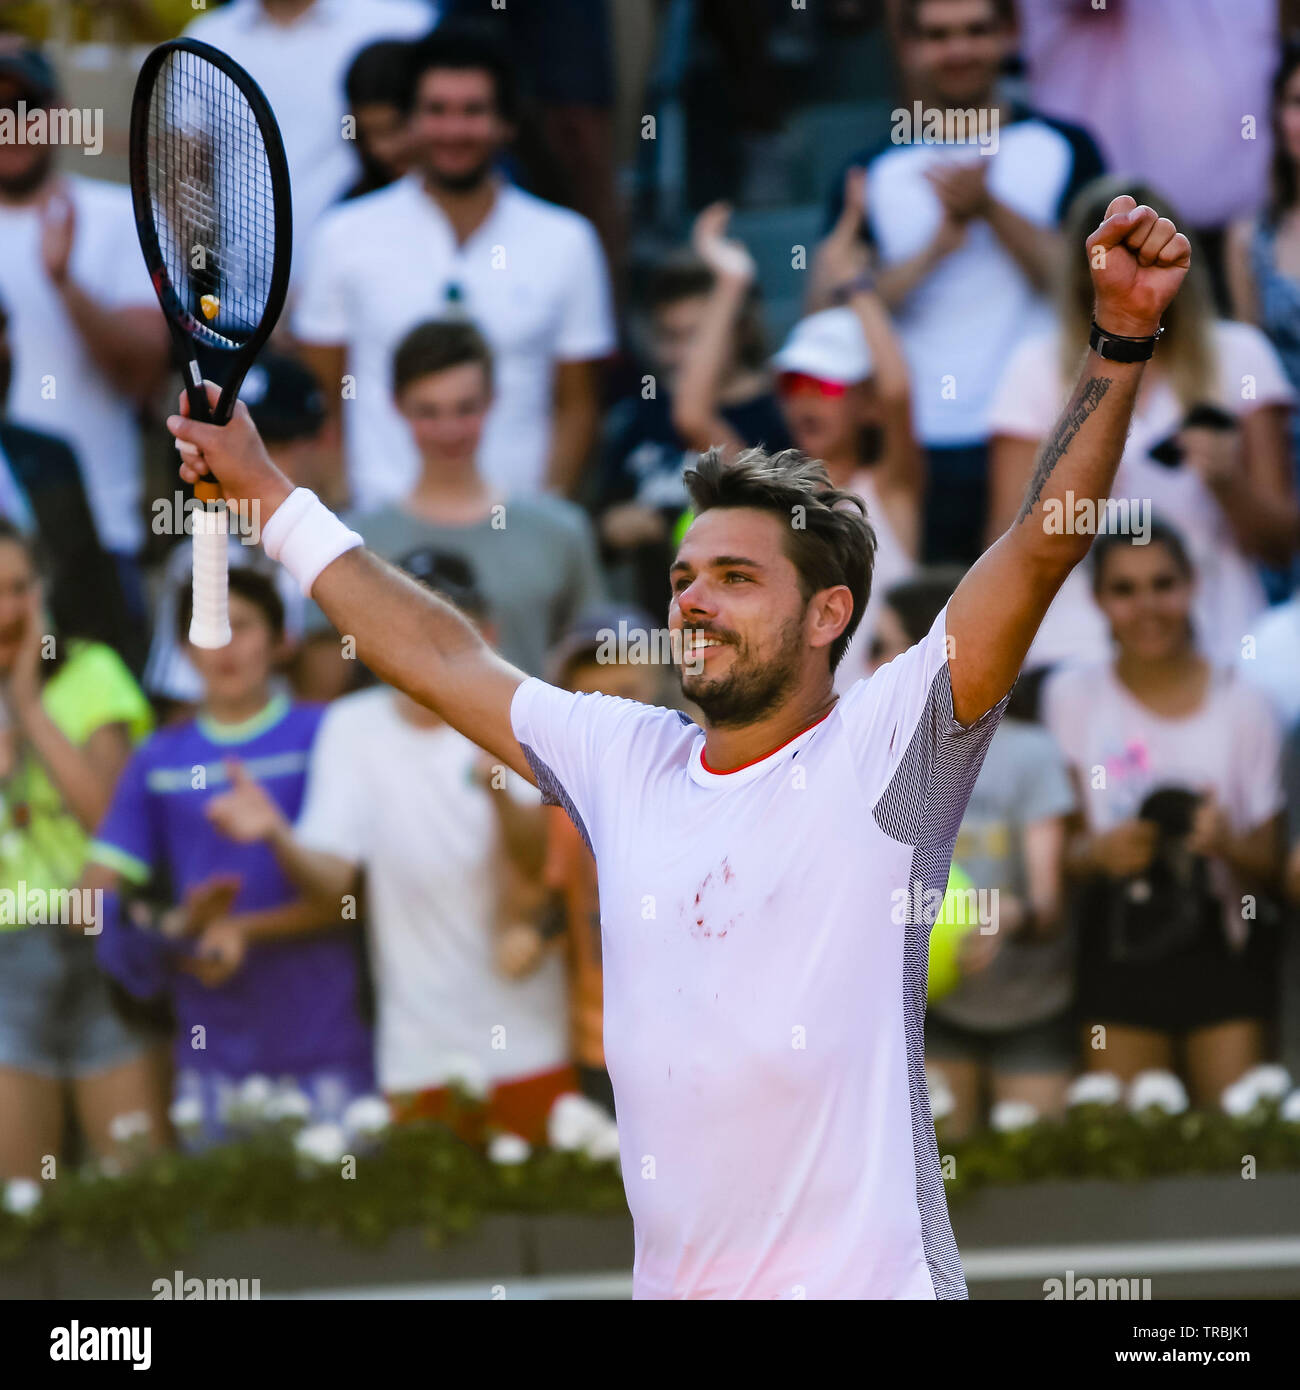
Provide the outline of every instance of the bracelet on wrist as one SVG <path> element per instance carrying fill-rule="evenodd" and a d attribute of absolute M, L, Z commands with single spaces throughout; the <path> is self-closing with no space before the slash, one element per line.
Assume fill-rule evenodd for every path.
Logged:
<path fill-rule="evenodd" d="M 1089 344 L 1093 351 L 1106 360 L 1129 363 L 1149 360 L 1154 352 L 1156 344 L 1165 332 L 1163 325 L 1158 327 L 1154 335 L 1134 337 L 1117 334 L 1102 328 L 1094 318 L 1091 323 Z"/>

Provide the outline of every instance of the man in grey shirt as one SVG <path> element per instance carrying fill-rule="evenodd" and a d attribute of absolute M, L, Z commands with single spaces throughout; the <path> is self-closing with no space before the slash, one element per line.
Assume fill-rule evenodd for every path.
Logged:
<path fill-rule="evenodd" d="M 421 459 L 421 474 L 412 492 L 403 500 L 347 519 L 372 551 L 395 563 L 418 549 L 459 556 L 469 566 L 493 616 L 498 649 L 508 661 L 530 674 L 543 674 L 548 650 L 581 611 L 605 597 L 594 538 L 586 513 L 574 503 L 549 495 L 507 497 L 479 473 L 476 457 L 483 424 L 492 396 L 492 356 L 483 336 L 467 320 L 428 321 L 411 330 L 394 351 L 392 384 L 395 400 L 414 437 Z M 331 699 L 351 686 L 356 668 L 349 643 L 340 641 L 319 609 L 312 605 L 307 618 L 308 644 L 300 672 L 302 692 L 314 698 Z"/>

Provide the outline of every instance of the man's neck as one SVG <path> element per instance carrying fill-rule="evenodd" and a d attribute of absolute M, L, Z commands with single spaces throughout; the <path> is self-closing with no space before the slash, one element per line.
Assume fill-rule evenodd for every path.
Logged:
<path fill-rule="evenodd" d="M 313 7 L 317 0 L 260 0 L 261 7 L 269 21 L 287 28 Z"/>
<path fill-rule="evenodd" d="M 473 466 L 468 470 L 442 470 L 439 466 L 425 464 L 416 486 L 404 501 L 406 509 L 428 518 L 456 523 L 479 520 L 488 513 L 495 498 L 495 491 Z"/>
<path fill-rule="evenodd" d="M 426 193 L 438 206 L 453 228 L 458 244 L 464 244 L 490 215 L 495 205 L 499 190 L 499 182 L 495 175 L 490 175 L 472 189 L 462 191 L 447 189 L 431 175 L 426 175 L 422 185 Z"/>
<path fill-rule="evenodd" d="M 202 708 L 202 716 L 211 723 L 224 726 L 235 726 L 249 721 L 266 709 L 273 698 L 269 686 L 264 685 L 245 695 L 231 698 L 205 699 Z"/>
<path fill-rule="evenodd" d="M 839 699 L 830 682 L 807 700 L 792 702 L 770 715 L 743 727 L 710 728 L 706 721 L 704 759 L 707 770 L 717 773 L 733 771 L 769 756 L 826 716 Z"/>

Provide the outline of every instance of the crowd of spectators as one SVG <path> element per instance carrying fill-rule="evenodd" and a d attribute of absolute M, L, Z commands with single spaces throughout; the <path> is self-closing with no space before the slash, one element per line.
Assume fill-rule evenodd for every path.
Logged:
<path fill-rule="evenodd" d="M 283 131 L 294 195 L 294 272 L 287 314 L 240 393 L 280 468 L 342 510 L 372 549 L 457 605 L 511 663 L 567 687 L 689 709 L 663 656 L 672 549 L 690 518 L 682 473 L 702 449 L 800 448 L 865 500 L 878 542 L 870 604 L 835 676 L 841 693 L 924 636 L 965 568 L 1013 522 L 1086 343 L 1092 308 L 1083 242 L 1116 192 L 1128 192 L 1194 233 L 1193 264 L 1144 379 L 1108 512 L 1059 519 L 1099 537 L 1050 610 L 976 784 L 953 860 L 995 909 L 962 939 L 957 986 L 930 1003 L 926 1066 L 953 1096 L 952 1130 L 967 1132 L 1007 1099 L 1056 1115 L 1080 1072 L 1174 1070 L 1206 1107 L 1254 1065 L 1300 1061 L 1300 57 L 1272 0 L 893 0 L 881 8 L 904 112 L 937 113 L 938 128 L 861 150 L 827 190 L 823 236 L 807 260 L 803 315 L 779 344 L 768 341 L 758 265 L 722 202 L 704 206 L 650 265 L 632 258 L 614 156 L 615 66 L 606 4 L 410 0 L 234 0 L 209 4 L 186 32 L 231 53 L 264 87 Z M 600 911 L 594 862 L 569 817 L 422 706 L 368 676 L 352 646 L 253 544 L 231 546 L 231 644 L 209 652 L 188 644 L 190 547 L 170 498 L 153 499 L 144 460 L 178 389 L 125 188 L 64 170 L 50 146 L 1 142 L 0 160 L 0 1177 L 33 1176 L 68 1145 L 107 1155 L 133 1114 L 136 1143 L 171 1144 L 176 1104 L 201 1117 L 185 1142 L 214 1142 L 251 1077 L 323 1120 L 378 1090 L 394 1114 L 543 1141 L 555 1099 L 575 1091 L 614 1114 L 601 1040 Z M 698 20 L 736 60 L 747 149 L 774 151 L 773 111 L 749 90 L 764 64 L 740 36 L 736 5 L 714 4 Z M 26 37 L 0 35 L 0 110 L 68 101 L 46 51 Z M 91 924 L 6 905 L 71 899 L 100 905 Z"/>

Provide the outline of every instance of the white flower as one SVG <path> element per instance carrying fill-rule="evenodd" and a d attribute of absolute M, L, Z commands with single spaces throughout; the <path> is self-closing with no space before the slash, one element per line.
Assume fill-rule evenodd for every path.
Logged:
<path fill-rule="evenodd" d="M 264 1111 L 265 1118 L 271 1121 L 307 1121 L 313 1112 L 310 1098 L 296 1085 L 291 1084 L 279 1087 L 266 1105 Z"/>
<path fill-rule="evenodd" d="M 1071 1107 L 1088 1104 L 1113 1105 L 1120 1103 L 1123 1093 L 1123 1084 L 1117 1076 L 1108 1072 L 1084 1073 L 1069 1085 L 1066 1096 L 1067 1104 Z"/>
<path fill-rule="evenodd" d="M 341 1126 L 331 1123 L 318 1123 L 300 1130 L 294 1139 L 295 1150 L 302 1156 L 323 1166 L 333 1165 L 339 1162 L 347 1150 L 347 1137 Z"/>
<path fill-rule="evenodd" d="M 952 1114 L 956 1107 L 955 1097 L 943 1073 L 933 1068 L 926 1068 L 925 1075 L 929 1093 L 932 1118 L 936 1123 Z"/>
<path fill-rule="evenodd" d="M 491 1162 L 502 1165 L 516 1165 L 527 1161 L 532 1152 L 531 1146 L 519 1135 L 512 1133 L 499 1133 L 492 1138 L 488 1147 L 488 1157 Z"/>
<path fill-rule="evenodd" d="M 1300 1124 L 1300 1089 L 1296 1089 L 1283 1101 L 1280 1111 L 1281 1118 L 1287 1123 Z"/>
<path fill-rule="evenodd" d="M 454 1054 L 445 1059 L 444 1066 L 447 1085 L 457 1087 L 471 1097 L 478 1100 L 486 1100 L 491 1091 L 491 1082 L 481 1062 L 476 1058 L 468 1054 Z"/>
<path fill-rule="evenodd" d="M 202 1123 L 204 1115 L 203 1105 L 199 1098 L 191 1095 L 178 1097 L 169 1108 L 169 1117 L 172 1124 L 178 1131 L 186 1132 L 198 1129 Z"/>
<path fill-rule="evenodd" d="M 114 1142 L 120 1144 L 128 1144 L 138 1135 L 148 1135 L 151 1127 L 148 1114 L 143 1111 L 133 1111 L 114 1116 L 109 1125 L 109 1134 Z"/>
<path fill-rule="evenodd" d="M 24 1216 L 29 1214 L 38 1207 L 42 1199 L 41 1183 L 28 1178 L 15 1178 L 5 1184 L 3 1192 L 3 1209 L 13 1215 Z"/>
<path fill-rule="evenodd" d="M 1004 1100 L 994 1105 L 990 1117 L 990 1125 L 995 1131 L 1004 1133 L 1029 1128 L 1038 1122 L 1039 1114 L 1035 1106 L 1026 1101 Z"/>
<path fill-rule="evenodd" d="M 343 1116 L 343 1126 L 349 1134 L 371 1137 L 377 1136 L 389 1128 L 392 1122 L 392 1115 L 389 1105 L 380 1095 L 358 1097 L 348 1105 Z"/>
<path fill-rule="evenodd" d="M 607 1140 L 603 1138 L 604 1132 L 612 1123 L 606 1111 L 596 1103 L 576 1092 L 567 1092 L 556 1098 L 548 1115 L 548 1138 L 552 1147 L 561 1151 L 585 1151 L 590 1144 L 607 1144 Z"/>
<path fill-rule="evenodd" d="M 1188 1109 L 1189 1102 L 1187 1093 L 1180 1079 L 1172 1072 L 1156 1069 L 1140 1072 L 1131 1083 L 1128 1095 L 1129 1109 L 1135 1113 L 1152 1108 L 1160 1110 L 1169 1115 L 1180 1115 Z"/>
<path fill-rule="evenodd" d="M 1222 1108 L 1231 1116 L 1240 1117 L 1253 1111 L 1262 1100 L 1280 1100 L 1291 1089 L 1291 1078 L 1285 1068 L 1279 1065 L 1271 1064 L 1258 1066 L 1245 1073 L 1236 1081 L 1226 1088 L 1221 1097 Z"/>
<path fill-rule="evenodd" d="M 620 1155 L 617 1125 L 606 1115 L 604 1127 L 592 1134 L 583 1146 L 583 1153 L 593 1161 L 600 1162 L 618 1161 Z"/>
<path fill-rule="evenodd" d="M 240 1111 L 252 1117 L 262 1117 L 274 1094 L 274 1087 L 268 1078 L 258 1073 L 247 1077 L 239 1086 L 237 1096 L 237 1104 Z"/>

